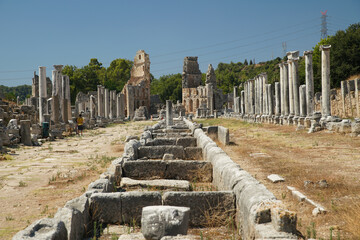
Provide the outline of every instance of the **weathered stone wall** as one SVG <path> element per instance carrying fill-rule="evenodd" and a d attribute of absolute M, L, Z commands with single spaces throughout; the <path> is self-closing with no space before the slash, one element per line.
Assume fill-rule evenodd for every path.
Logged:
<path fill-rule="evenodd" d="M 126 101 L 132 101 L 131 105 L 127 103 L 125 105 L 125 110 L 127 113 L 127 115 L 133 117 L 133 114 L 128 114 L 135 112 L 135 110 L 141 106 L 146 106 L 148 113 L 150 109 L 150 85 L 151 81 L 150 68 L 150 62 L 149 55 L 143 50 L 139 50 L 136 54 L 134 60 L 134 64 L 131 71 L 131 78 L 123 88 L 122 92 L 125 96 Z M 131 97 L 127 91 L 127 87 L 128 85 L 132 87 L 133 93 Z M 135 109 L 128 109 L 129 106 L 131 106 Z"/>
<path fill-rule="evenodd" d="M 185 109 L 185 113 L 191 113 L 193 114 L 198 113 L 198 109 L 201 109 L 202 117 L 206 117 L 208 115 L 213 115 L 213 110 L 221 110 L 224 104 L 228 99 L 226 95 L 223 95 L 222 90 L 217 89 L 216 82 L 216 76 L 213 68 L 211 64 L 209 66 L 206 75 L 206 86 L 201 85 L 201 74 L 197 60 L 197 57 L 185 57 L 184 62 L 182 80 L 182 103 Z"/>
<path fill-rule="evenodd" d="M 343 91 L 340 89 L 332 89 L 330 94 L 331 104 L 331 116 L 337 116 L 341 118 L 360 118 L 360 113 L 357 112 L 357 103 L 359 106 L 360 92 L 360 84 L 358 84 L 358 97 L 356 97 L 355 84 L 355 80 L 351 80 L 347 82 L 349 82 L 349 87 L 346 83 Z M 315 111 L 321 111 L 321 94 L 316 92 L 315 97 Z M 360 81 L 360 78 L 359 80 L 356 81 Z M 349 90 L 350 86 L 350 92 Z"/>
<path fill-rule="evenodd" d="M 236 221 L 240 223 L 240 231 L 243 239 L 277 239 L 281 238 L 292 239 L 298 239 L 295 235 L 297 218 L 296 213 L 288 211 L 276 197 L 262 184 L 245 171 L 236 163 L 204 133 L 202 129 L 197 128 L 193 123 L 185 119 L 185 122 L 194 133 L 194 137 L 196 137 L 198 142 L 198 146 L 203 149 L 203 155 L 204 159 L 211 162 L 213 166 L 213 184 L 221 191 L 226 191 L 233 190 L 236 200 Z"/>

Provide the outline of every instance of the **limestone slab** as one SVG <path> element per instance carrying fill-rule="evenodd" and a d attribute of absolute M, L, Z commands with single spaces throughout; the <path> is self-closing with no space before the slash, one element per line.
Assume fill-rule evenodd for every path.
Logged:
<path fill-rule="evenodd" d="M 224 215 L 224 218 L 228 219 L 233 216 L 235 209 L 235 199 L 234 195 L 232 191 L 218 191 L 214 192 L 166 192 L 163 196 L 163 205 L 179 206 L 190 207 L 190 226 L 204 226 L 209 219 L 206 218 L 211 216 L 213 214 L 218 214 L 220 213 Z"/>
<path fill-rule="evenodd" d="M 184 148 L 181 146 L 140 146 L 138 150 L 138 158 L 146 157 L 150 159 L 162 159 L 164 154 L 169 153 L 174 155 L 174 158 L 179 159 L 183 159 L 184 157 Z"/>
<path fill-rule="evenodd" d="M 179 234 L 186 235 L 187 233 L 189 222 L 190 208 L 186 207 L 170 206 L 150 206 L 148 207 L 144 207 L 142 211 L 141 226 L 141 230 L 146 240 L 147 239 L 160 239 L 164 236 L 175 236 Z"/>
<path fill-rule="evenodd" d="M 284 182 L 285 180 L 284 178 L 276 174 L 272 174 L 266 177 L 272 182 L 275 183 L 281 182 Z"/>
<path fill-rule="evenodd" d="M 169 180 L 165 179 L 147 180 L 136 180 L 129 178 L 125 177 L 121 179 L 121 185 L 119 185 L 123 188 L 131 189 L 132 188 L 154 188 L 164 190 L 162 189 L 171 190 L 176 190 L 189 191 L 190 189 L 190 185 L 189 181 L 183 180 Z"/>

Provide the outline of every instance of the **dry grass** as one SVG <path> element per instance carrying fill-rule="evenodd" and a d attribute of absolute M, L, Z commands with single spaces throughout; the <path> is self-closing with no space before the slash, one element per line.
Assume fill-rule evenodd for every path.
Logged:
<path fill-rule="evenodd" d="M 265 124 L 261 125 L 253 124 L 244 124 L 237 120 L 220 119 L 222 120 L 206 120 L 201 122 L 205 125 L 220 125 L 230 128 L 230 139 L 237 145 L 231 146 L 222 146 L 232 159 L 251 174 L 273 192 L 277 198 L 283 200 L 289 209 L 297 212 L 299 220 L 298 229 L 305 235 L 308 228 L 315 222 L 317 237 L 328 239 L 330 235 L 330 228 L 333 228 L 333 238 L 337 237 L 339 231 L 341 239 L 358 239 L 360 235 L 356 229 L 360 229 L 359 214 L 354 214 L 355 211 L 359 212 L 359 200 L 352 202 L 348 200 L 355 198 L 360 191 L 360 139 L 342 135 L 328 133 L 324 131 L 313 134 L 308 134 L 304 131 L 296 131 L 294 126 L 278 126 Z M 288 185 L 295 187 L 311 199 L 321 204 L 329 211 L 326 215 L 312 216 L 313 206 L 305 203 L 300 203 L 293 199 L 287 189 Z M 324 179 L 330 184 L 327 188 L 315 187 L 304 188 L 304 184 L 306 180 L 317 182 Z M 286 179 L 286 183 L 271 184 L 266 177 L 273 173 L 281 175 Z M 255 153 L 263 153 L 262 157 L 251 155 Z"/>

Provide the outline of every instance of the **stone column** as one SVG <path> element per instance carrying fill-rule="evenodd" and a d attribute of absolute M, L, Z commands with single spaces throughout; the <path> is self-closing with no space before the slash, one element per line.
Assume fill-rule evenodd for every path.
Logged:
<path fill-rule="evenodd" d="M 289 115 L 291 118 L 293 117 L 295 113 L 294 108 L 294 104 L 293 87 L 293 83 L 292 64 L 292 57 L 291 52 L 289 52 L 287 53 L 288 61 L 288 67 L 289 91 Z M 291 121 L 292 123 L 292 120 Z"/>
<path fill-rule="evenodd" d="M 90 95 L 89 101 L 90 115 L 90 119 L 94 119 L 95 117 L 95 112 L 94 107 L 95 109 L 94 103 L 95 97 L 92 95 Z"/>
<path fill-rule="evenodd" d="M 280 84 L 279 82 L 275 82 L 275 116 L 279 117 L 281 114 L 281 106 L 280 108 L 281 102 L 281 95 Z"/>
<path fill-rule="evenodd" d="M 258 113 L 258 96 L 259 98 L 258 93 L 258 78 L 257 75 L 254 79 L 254 96 L 255 94 L 254 101 L 254 107 L 255 115 L 259 114 Z"/>
<path fill-rule="evenodd" d="M 109 112 L 110 110 L 109 114 L 111 119 L 116 117 L 116 90 L 111 90 L 110 93 L 110 97 Z"/>
<path fill-rule="evenodd" d="M 263 81 L 262 79 L 263 77 L 261 73 L 258 77 L 259 77 L 259 90 L 258 88 L 259 94 L 259 114 L 262 115 L 263 115 Z"/>
<path fill-rule="evenodd" d="M 62 85 L 62 69 L 63 65 L 53 65 L 55 69 L 55 70 L 52 71 L 52 80 L 53 84 L 52 95 L 52 107 L 51 105 L 52 112 L 51 116 L 52 120 L 56 124 L 62 121 L 61 111 Z"/>
<path fill-rule="evenodd" d="M 98 115 L 99 117 L 103 116 L 101 114 L 102 111 L 101 106 L 102 99 L 101 92 L 101 85 L 97 85 L 97 109 Z"/>
<path fill-rule="evenodd" d="M 109 107 L 110 109 L 109 99 L 110 101 L 109 90 L 110 89 L 105 88 L 104 100 L 105 118 L 109 119 L 107 118 L 109 118 L 110 111 Z"/>
<path fill-rule="evenodd" d="M 27 146 L 32 146 L 31 135 L 31 133 L 30 128 L 31 124 L 30 120 L 20 120 L 20 129 L 21 143 L 22 143 Z"/>
<path fill-rule="evenodd" d="M 274 113 L 273 109 L 274 109 L 273 92 L 272 86 L 271 84 L 267 84 L 267 100 L 268 98 L 267 103 L 269 119 L 271 118 Z"/>
<path fill-rule="evenodd" d="M 264 115 L 268 115 L 268 104 L 267 106 L 268 100 L 268 96 L 266 94 L 266 87 L 267 89 L 266 85 L 268 84 L 267 74 L 265 73 L 262 74 L 263 86 L 263 113 Z"/>
<path fill-rule="evenodd" d="M 360 84 L 360 80 L 359 78 L 354 80 L 355 82 L 355 95 L 356 105 L 357 117 L 360 117 L 360 111 L 359 92 Z"/>
<path fill-rule="evenodd" d="M 280 70 L 280 82 L 279 80 L 280 87 L 279 92 L 280 90 L 280 113 L 281 119 L 284 115 L 284 105 L 283 107 L 284 103 L 284 84 L 283 80 L 284 82 L 283 73 L 284 63 L 281 63 L 278 65 L 280 69 L 279 72 Z M 275 85 L 275 93 L 276 95 L 276 90 L 277 88 Z"/>
<path fill-rule="evenodd" d="M 330 93 L 330 51 L 331 45 L 322 45 L 320 46 L 321 54 L 321 69 L 322 89 L 322 110 L 321 115 L 322 113 L 322 119 L 325 119 L 326 117 L 331 115 Z"/>
<path fill-rule="evenodd" d="M 120 94 L 119 92 L 116 96 L 116 118 L 120 118 L 120 103 L 121 105 L 120 100 Z"/>
<path fill-rule="evenodd" d="M 242 115 L 246 114 L 245 113 L 245 93 L 243 89 L 241 92 L 241 103 L 240 110 Z"/>
<path fill-rule="evenodd" d="M 341 95 L 342 103 L 343 117 L 345 118 L 347 115 L 345 106 L 346 102 L 346 96 L 348 92 L 347 90 L 347 86 L 346 81 L 341 81 Z"/>
<path fill-rule="evenodd" d="M 38 107 L 39 113 L 39 122 L 41 125 L 43 121 L 44 123 L 44 114 L 46 114 L 46 107 L 47 109 L 46 102 L 47 104 L 46 99 L 47 94 L 46 87 L 46 67 L 41 66 L 40 68 L 39 66 L 39 109 Z M 31 139 L 30 140 L 31 142 Z"/>
<path fill-rule="evenodd" d="M 68 113 L 69 113 L 68 107 L 68 103 L 70 96 L 69 90 L 68 87 L 69 81 L 69 77 L 65 75 L 63 75 L 62 78 L 62 85 L 61 96 L 60 107 L 61 111 L 62 119 L 64 123 L 67 123 L 69 119 Z"/>
<path fill-rule="evenodd" d="M 133 87 L 129 85 L 126 85 L 126 97 L 127 113 L 127 117 L 131 120 L 134 116 L 134 95 L 135 93 Z"/>
<path fill-rule="evenodd" d="M 248 84 L 246 81 L 244 84 L 244 102 L 245 100 L 244 105 L 244 113 L 247 114 L 248 114 Z"/>
<path fill-rule="evenodd" d="M 172 108 L 172 104 L 171 100 L 166 100 L 166 123 L 167 127 L 174 125 L 173 124 L 173 119 Z"/>
<path fill-rule="evenodd" d="M 299 92 L 300 108 L 300 117 L 306 117 L 307 115 L 306 97 L 306 85 L 301 85 L 299 88 Z"/>
<path fill-rule="evenodd" d="M 306 127 L 309 127 L 309 124 L 305 124 L 305 119 L 307 110 L 306 103 L 306 85 L 301 85 L 299 88 L 299 93 L 300 111 L 300 115 L 298 121 L 298 126 L 301 126 L 306 125 Z M 311 121 L 310 122 L 311 124 Z"/>
<path fill-rule="evenodd" d="M 306 91 L 306 107 L 307 113 L 306 117 L 309 118 L 313 115 L 314 109 L 314 87 L 313 70 L 312 57 L 313 51 L 306 51 L 304 52 L 305 62 L 305 71 Z"/>
<path fill-rule="evenodd" d="M 289 114 L 289 86 L 288 69 L 288 64 L 285 62 L 283 66 L 283 81 L 284 85 L 283 89 L 284 93 L 283 92 L 284 98 L 284 104 L 283 102 L 284 110 L 284 116 L 288 116 Z"/>
<path fill-rule="evenodd" d="M 348 90 L 348 97 L 349 101 L 348 101 L 349 103 L 350 113 L 348 113 L 352 115 L 349 115 L 353 117 L 354 116 L 353 111 L 352 105 L 351 94 L 351 90 L 350 81 L 346 81 Z"/>
<path fill-rule="evenodd" d="M 294 110 L 295 118 L 298 118 L 300 114 L 299 94 L 299 86 L 298 69 L 299 51 L 295 51 L 293 52 L 292 53 L 292 73 L 293 91 L 293 98 Z"/>
<path fill-rule="evenodd" d="M 214 108 L 213 89 L 213 85 L 208 83 L 206 84 L 207 96 L 207 106 L 210 112 L 210 115 L 213 115 Z M 235 87 L 234 86 L 234 91 L 236 91 Z M 234 94 L 236 94 L 235 92 Z"/>
<path fill-rule="evenodd" d="M 122 119 L 126 118 L 125 117 L 125 105 L 126 99 L 124 94 L 120 93 L 120 113 L 119 117 Z"/>
<path fill-rule="evenodd" d="M 254 106 L 255 98 L 255 79 L 252 79 L 248 82 L 250 82 L 250 106 L 251 114 L 254 115 L 255 113 L 255 104 Z"/>
<path fill-rule="evenodd" d="M 113 90 L 110 91 L 109 89 L 109 119 L 112 119 L 114 116 L 113 108 L 114 104 L 113 99 Z"/>

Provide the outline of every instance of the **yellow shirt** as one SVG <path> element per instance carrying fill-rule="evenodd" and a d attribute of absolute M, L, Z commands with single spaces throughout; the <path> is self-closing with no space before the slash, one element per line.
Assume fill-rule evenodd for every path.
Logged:
<path fill-rule="evenodd" d="M 83 125 L 84 119 L 82 117 L 78 117 L 77 119 L 77 123 L 79 126 Z"/>

